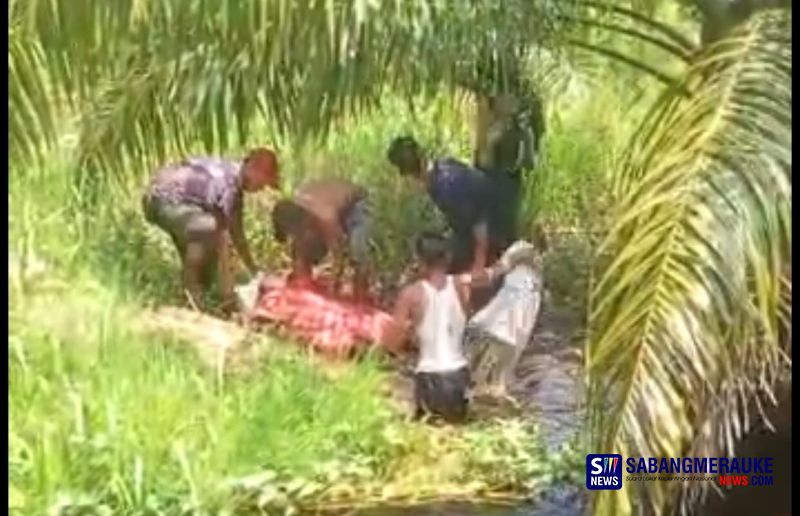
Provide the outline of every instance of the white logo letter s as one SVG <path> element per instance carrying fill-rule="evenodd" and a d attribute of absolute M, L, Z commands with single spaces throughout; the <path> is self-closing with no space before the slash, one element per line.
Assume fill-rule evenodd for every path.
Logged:
<path fill-rule="evenodd" d="M 591 460 L 592 470 L 592 474 L 595 475 L 599 474 L 603 472 L 603 469 L 601 463 L 602 459 L 600 458 L 594 458 L 592 459 Z"/>

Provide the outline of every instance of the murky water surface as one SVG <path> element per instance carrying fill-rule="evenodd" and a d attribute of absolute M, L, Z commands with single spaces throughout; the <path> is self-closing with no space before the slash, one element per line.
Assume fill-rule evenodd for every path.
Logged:
<path fill-rule="evenodd" d="M 575 330 L 580 326 L 574 316 L 564 311 L 555 311 L 550 304 L 544 304 L 532 341 L 520 360 L 516 371 L 517 380 L 512 390 L 514 397 L 520 401 L 525 411 L 540 424 L 545 442 L 554 451 L 578 431 L 582 418 L 582 370 L 581 340 L 575 336 Z M 360 516 L 398 516 L 402 515 L 425 516 L 467 516 L 476 515 L 499 516 L 574 516 L 584 514 L 586 507 L 586 490 L 580 486 L 556 485 L 540 495 L 536 502 L 513 507 L 484 504 L 442 503 L 406 508 L 383 507 L 359 512 Z"/>

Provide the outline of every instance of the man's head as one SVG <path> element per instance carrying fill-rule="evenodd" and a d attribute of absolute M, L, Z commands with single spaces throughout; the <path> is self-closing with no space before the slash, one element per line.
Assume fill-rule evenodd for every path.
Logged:
<path fill-rule="evenodd" d="M 416 239 L 415 249 L 417 258 L 424 267 L 430 269 L 447 269 L 450 264 L 452 254 L 451 249 L 451 242 L 446 238 L 438 233 L 428 232 L 424 232 Z"/>
<path fill-rule="evenodd" d="M 327 248 L 319 231 L 314 217 L 305 209 L 291 200 L 280 200 L 274 208 L 271 215 L 274 235 L 277 241 L 283 243 L 290 238 L 295 242 L 295 248 L 310 265 L 316 265 L 327 255 Z"/>
<path fill-rule="evenodd" d="M 250 192 L 255 192 L 260 190 L 267 186 L 276 190 L 279 185 L 279 167 L 276 154 L 271 150 L 264 148 L 259 148 L 250 152 L 244 159 L 241 172 L 244 190 Z"/>
<path fill-rule="evenodd" d="M 421 178 L 423 171 L 423 153 L 421 148 L 414 138 L 410 136 L 404 136 L 393 139 L 387 151 L 387 159 L 391 163 L 398 169 L 401 175 L 408 176 L 415 178 Z"/>

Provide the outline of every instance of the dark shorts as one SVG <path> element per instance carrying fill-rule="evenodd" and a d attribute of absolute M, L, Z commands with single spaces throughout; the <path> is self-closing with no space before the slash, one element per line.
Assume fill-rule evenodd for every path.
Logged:
<path fill-rule="evenodd" d="M 170 235 L 178 248 L 183 251 L 190 242 L 206 242 L 211 243 L 219 230 L 219 224 L 215 216 L 199 206 L 193 204 L 176 202 L 155 197 L 146 196 L 143 201 L 143 206 L 146 218 L 150 222 L 161 228 Z"/>
<path fill-rule="evenodd" d="M 369 258 L 369 244 L 372 233 L 372 219 L 370 206 L 368 200 L 365 198 L 356 202 L 348 212 L 343 221 L 348 243 L 348 250 L 354 263 L 361 265 L 367 265 Z"/>
<path fill-rule="evenodd" d="M 462 274 L 470 271 L 472 266 L 474 250 L 474 239 L 470 231 L 454 231 L 451 238 L 452 259 L 449 274 Z M 502 285 L 502 280 L 498 279 L 491 284 L 484 287 L 473 287 L 470 302 L 471 310 L 477 311 L 486 305 L 497 292 Z M 508 246 L 504 247 L 490 236 L 489 265 L 499 259 L 504 251 Z"/>
<path fill-rule="evenodd" d="M 486 175 L 490 178 L 495 189 L 496 200 L 493 204 L 488 214 L 487 227 L 489 242 L 489 260 L 490 264 L 499 258 L 518 238 L 518 221 L 521 198 L 521 178 L 518 173 L 498 170 L 486 171 Z M 451 273 L 456 274 L 466 272 L 472 265 L 474 249 L 474 240 L 472 227 L 453 227 L 452 242 L 452 258 Z"/>
<path fill-rule="evenodd" d="M 454 371 L 438 373 L 416 372 L 414 378 L 414 389 L 417 417 L 429 416 L 435 419 L 439 418 L 449 423 L 460 423 L 466 418 L 468 406 L 467 391 L 470 385 L 470 375 L 469 370 L 467 366 Z"/>
<path fill-rule="evenodd" d="M 454 229 L 451 238 L 451 246 L 452 258 L 449 272 L 452 274 L 460 274 L 468 271 L 472 265 L 474 249 L 474 238 L 470 229 Z"/>
<path fill-rule="evenodd" d="M 148 221 L 165 231 L 171 238 L 182 261 L 185 259 L 187 247 L 191 244 L 202 246 L 203 252 L 201 281 L 207 287 L 211 285 L 216 274 L 217 252 L 215 241 L 219 228 L 219 224 L 216 218 L 201 207 L 193 204 L 173 202 L 155 197 L 146 196 L 143 201 L 145 216 Z"/>
<path fill-rule="evenodd" d="M 506 249 L 517 239 L 518 225 L 518 220 L 521 204 L 522 182 L 520 172 L 501 170 L 486 171 L 494 185 L 498 199 L 494 204 L 489 221 L 489 232 L 495 248 L 501 253 Z"/>
<path fill-rule="evenodd" d="M 473 262 L 475 241 L 470 228 L 466 230 L 453 230 L 451 237 L 451 245 L 452 259 L 450 269 L 450 274 L 461 274 L 470 270 Z M 505 250 L 514 242 L 508 241 L 504 238 L 499 238 L 490 232 L 489 237 L 489 242 L 488 265 L 490 265 L 500 258 Z"/>

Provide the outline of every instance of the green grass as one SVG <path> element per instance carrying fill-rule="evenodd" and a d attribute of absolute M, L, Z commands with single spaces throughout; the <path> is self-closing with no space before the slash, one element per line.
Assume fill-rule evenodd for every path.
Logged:
<path fill-rule="evenodd" d="M 12 169 L 9 185 L 9 482 L 10 504 L 22 514 L 41 514 L 58 505 L 89 508 L 91 513 L 126 514 L 224 513 L 260 506 L 272 509 L 387 497 L 405 500 L 442 493 L 479 495 L 494 491 L 529 493 L 577 469 L 573 463 L 543 450 L 531 425 L 488 423 L 449 433 L 410 422 L 392 410 L 381 392 L 386 375 L 374 360 L 350 365 L 335 382 L 291 344 L 264 339 L 269 351 L 255 374 L 229 378 L 222 384 L 194 356 L 169 337 L 144 334 L 136 321 L 145 306 L 180 302 L 176 258 L 165 237 L 142 221 L 138 197 L 147 174 L 132 172 L 121 179 L 97 183 L 100 202 L 87 209 L 66 158 L 54 155 L 52 163 L 40 169 Z M 295 154 L 283 149 L 287 191 L 302 178 L 325 173 L 343 174 L 365 184 L 374 196 L 378 225 L 376 258 L 389 275 L 396 275 L 410 258 L 410 239 L 420 229 L 441 224 L 426 197 L 400 181 L 384 161 L 385 143 L 399 133 L 412 133 L 436 148 L 469 160 L 469 127 L 455 103 L 441 98 L 412 116 L 403 102 L 390 100 L 383 110 L 333 133 L 324 144 L 306 147 Z M 535 215 L 569 225 L 591 212 L 615 138 L 631 123 L 620 110 L 604 111 L 608 105 L 622 105 L 612 91 L 585 98 L 551 126 L 546 145 L 548 156 L 540 174 L 529 184 L 526 223 Z M 282 253 L 270 239 L 263 198 L 248 201 L 247 223 L 255 256 L 269 269 L 281 263 Z M 561 279 L 575 277 L 575 271 L 561 270 Z"/>
<path fill-rule="evenodd" d="M 133 307 L 118 303 L 114 295 L 98 288 L 76 287 L 74 279 L 67 288 L 47 287 L 16 305 L 11 316 L 9 358 L 10 482 L 30 499 L 35 514 L 64 495 L 85 496 L 93 503 L 134 512 L 159 506 L 166 511 L 178 500 L 201 508 L 218 505 L 223 480 L 267 468 L 293 475 L 307 474 L 317 462 L 376 454 L 380 449 L 380 434 L 394 417 L 377 394 L 381 378 L 376 368 L 365 365 L 354 369 L 332 383 L 298 353 L 271 353 L 256 376 L 232 380 L 222 388 L 195 360 L 172 343 L 145 338 L 133 325 Z"/>
<path fill-rule="evenodd" d="M 346 502 L 369 499 L 390 487 L 399 497 L 412 498 L 418 493 L 446 493 L 468 479 L 477 491 L 531 488 L 558 465 L 545 460 L 534 429 L 524 427 L 514 441 L 490 437 L 504 425 L 491 424 L 445 437 L 396 415 L 380 393 L 385 375 L 373 362 L 351 365 L 334 382 L 303 354 L 277 342 L 265 343 L 273 348 L 256 371 L 244 377 L 231 377 L 223 385 L 177 342 L 145 336 L 134 324 L 138 307 L 86 277 L 76 276 L 62 282 L 50 276 L 13 294 L 9 334 L 9 489 L 24 514 L 41 514 L 58 504 L 118 514 L 175 514 L 179 509 L 211 514 L 260 504 L 280 510 L 298 503 L 330 503 L 344 496 Z M 507 448 L 523 456 L 500 453 Z M 256 483 L 252 476 L 267 478 Z"/>

